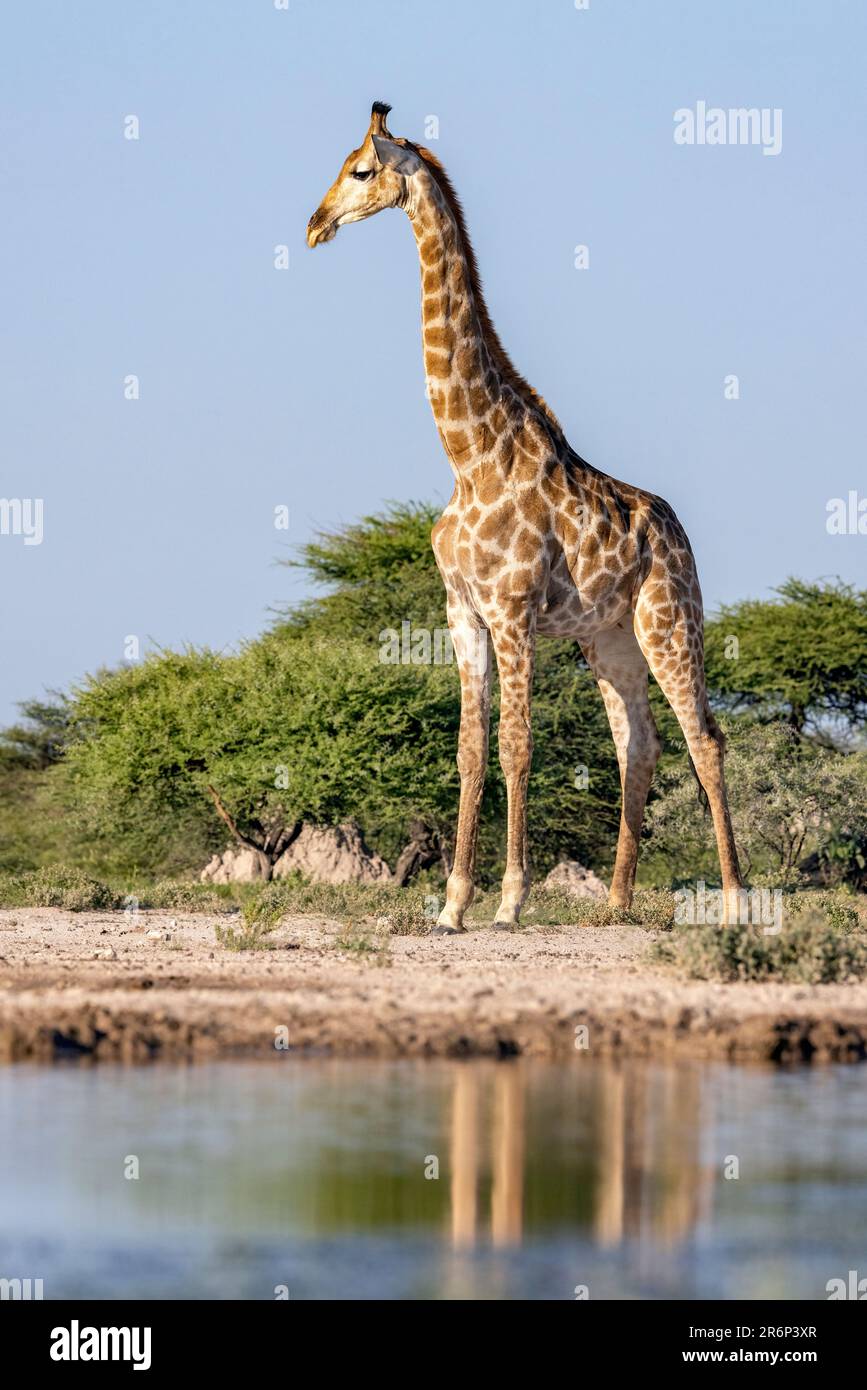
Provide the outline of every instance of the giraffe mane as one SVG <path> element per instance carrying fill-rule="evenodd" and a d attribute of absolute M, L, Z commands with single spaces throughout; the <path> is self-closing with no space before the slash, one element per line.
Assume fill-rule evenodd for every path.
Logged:
<path fill-rule="evenodd" d="M 490 314 L 484 295 L 478 263 L 470 237 L 463 208 L 456 190 L 438 157 L 430 150 L 406 140 L 400 142 L 415 151 L 422 159 L 440 188 L 455 219 L 462 243 L 470 283 L 482 333 L 494 364 L 507 384 L 541 411 L 558 432 L 562 432 L 558 419 L 542 397 L 515 367 L 501 341 Z"/>

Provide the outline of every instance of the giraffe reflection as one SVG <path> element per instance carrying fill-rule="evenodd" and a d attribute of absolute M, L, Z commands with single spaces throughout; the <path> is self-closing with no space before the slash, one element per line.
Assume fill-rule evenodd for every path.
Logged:
<path fill-rule="evenodd" d="M 504 1065 L 497 1068 L 493 1076 L 493 1112 L 491 1158 L 493 1174 L 491 1193 L 491 1238 L 495 1245 L 517 1244 L 521 1241 L 523 1221 L 525 1124 L 525 1073 L 521 1067 Z M 477 1238 L 479 1173 L 480 1165 L 479 1119 L 483 1079 L 475 1067 L 457 1066 L 452 1099 L 451 1157 L 451 1227 L 453 1243 L 457 1246 L 471 1246 Z"/>
<path fill-rule="evenodd" d="M 698 1139 L 709 1119 L 697 1069 L 658 1070 L 633 1062 L 627 1068 L 600 1060 L 590 1071 L 577 1064 L 546 1104 L 553 1104 L 565 1125 L 564 1152 L 532 1152 L 532 1134 L 550 1134 L 552 1128 L 544 1115 L 531 1115 L 527 1094 L 527 1071 L 521 1063 L 455 1065 L 450 1100 L 450 1232 L 453 1246 L 467 1249 L 488 1233 L 494 1246 L 518 1245 L 522 1241 L 528 1192 L 564 1182 L 584 1187 L 571 1204 L 577 1221 L 590 1227 L 598 1244 L 611 1248 L 628 1239 L 650 1238 L 674 1246 L 710 1215 L 715 1170 L 702 1165 Z M 482 1196 L 490 1193 L 490 1221 L 486 1221 Z"/>

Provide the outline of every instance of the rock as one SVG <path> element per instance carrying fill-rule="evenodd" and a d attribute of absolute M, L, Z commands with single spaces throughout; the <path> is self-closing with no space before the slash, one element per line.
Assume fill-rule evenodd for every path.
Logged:
<path fill-rule="evenodd" d="M 354 822 L 348 821 L 336 827 L 321 828 L 305 824 L 293 842 L 279 858 L 273 869 L 273 877 L 277 880 L 297 871 L 313 882 L 322 883 L 381 883 L 392 879 L 391 871 L 383 859 L 365 845 L 360 829 Z"/>
<path fill-rule="evenodd" d="M 226 849 L 222 854 L 214 855 L 200 875 L 200 882 L 218 883 L 267 881 L 271 876 L 271 867 L 269 859 L 261 851 L 233 846 Z"/>
<path fill-rule="evenodd" d="M 200 875 L 200 881 L 213 883 L 256 882 L 283 878 L 296 871 L 315 883 L 380 883 L 392 879 L 391 871 L 383 859 L 365 845 L 360 829 L 354 822 L 348 821 L 336 827 L 318 827 L 305 823 L 297 836 L 272 867 L 269 858 L 260 851 L 233 846 L 212 858 Z"/>
<path fill-rule="evenodd" d="M 542 890 L 556 889 L 564 891 L 577 898 L 591 898 L 603 902 L 607 897 L 608 889 L 601 879 L 576 861 L 563 861 L 552 870 L 541 885 Z"/>
<path fill-rule="evenodd" d="M 171 941 L 171 933 L 165 930 L 157 928 L 151 928 L 146 933 L 146 937 L 154 942 L 159 941 Z"/>
<path fill-rule="evenodd" d="M 93 959 L 103 959 L 112 960 L 117 958 L 116 953 L 113 947 L 109 945 L 105 947 L 94 950 L 93 955 Z"/>

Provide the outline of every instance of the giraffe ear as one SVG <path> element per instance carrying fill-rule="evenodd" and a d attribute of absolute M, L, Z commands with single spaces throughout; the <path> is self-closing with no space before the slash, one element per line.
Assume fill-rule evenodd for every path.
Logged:
<path fill-rule="evenodd" d="M 373 134 L 371 138 L 378 158 L 382 166 L 390 168 L 396 172 L 405 176 L 413 174 L 421 167 L 422 161 L 415 151 L 392 140 Z"/>

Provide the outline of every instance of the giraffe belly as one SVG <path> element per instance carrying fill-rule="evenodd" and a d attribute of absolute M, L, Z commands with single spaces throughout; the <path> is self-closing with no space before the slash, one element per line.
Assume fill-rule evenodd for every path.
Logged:
<path fill-rule="evenodd" d="M 615 624 L 631 611 L 630 595 L 620 586 L 613 585 L 597 595 L 582 592 L 574 585 L 569 592 L 559 589 L 548 597 L 538 614 L 537 630 L 540 635 L 581 640 Z"/>

